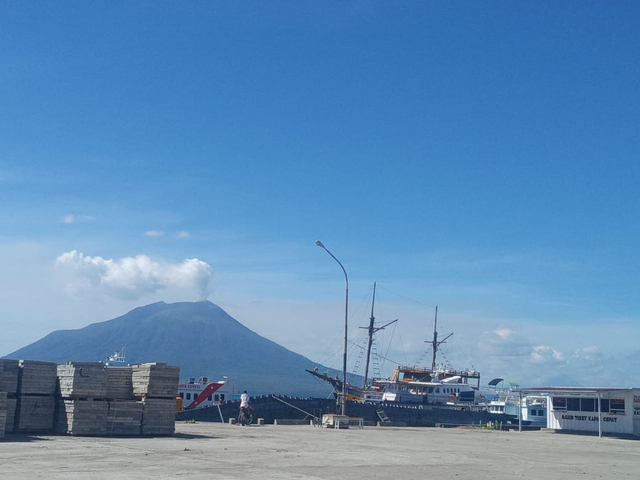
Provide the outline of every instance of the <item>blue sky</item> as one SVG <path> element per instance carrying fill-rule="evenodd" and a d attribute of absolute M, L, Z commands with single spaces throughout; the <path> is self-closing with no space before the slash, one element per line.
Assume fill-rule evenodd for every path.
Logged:
<path fill-rule="evenodd" d="M 485 377 L 504 376 L 529 385 L 553 382 L 626 386 L 640 386 L 640 376 L 629 377 L 627 365 L 638 361 L 640 328 L 638 284 L 640 105 L 640 39 L 637 2 L 305 2 L 3 2 L 0 11 L 0 313 L 0 356 L 58 329 L 82 327 L 154 301 L 195 301 L 204 295 L 258 333 L 321 362 L 333 338 L 341 336 L 344 280 L 337 264 L 313 243 L 320 238 L 349 272 L 353 327 L 366 324 L 373 281 L 379 282 L 380 307 L 399 323 L 389 357 L 411 363 L 422 351 L 438 303 L 443 332 L 456 331 L 443 354 L 459 368 L 473 364 Z"/>

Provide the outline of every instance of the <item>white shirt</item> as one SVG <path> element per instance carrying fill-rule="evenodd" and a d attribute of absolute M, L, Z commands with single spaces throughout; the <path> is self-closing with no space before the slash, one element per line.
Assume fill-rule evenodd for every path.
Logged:
<path fill-rule="evenodd" d="M 249 402 L 249 398 L 247 394 L 245 393 L 244 392 L 241 396 L 241 402 L 240 406 L 241 408 L 245 408 L 248 407 Z"/>

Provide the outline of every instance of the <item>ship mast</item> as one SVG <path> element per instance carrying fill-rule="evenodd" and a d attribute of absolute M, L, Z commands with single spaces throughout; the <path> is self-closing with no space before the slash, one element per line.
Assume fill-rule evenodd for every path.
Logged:
<path fill-rule="evenodd" d="M 446 342 L 447 339 L 453 335 L 453 332 L 440 341 L 438 341 L 437 322 L 438 307 L 436 304 L 435 313 L 434 328 L 433 339 L 431 342 L 433 355 L 432 358 L 432 363 L 431 370 L 434 371 L 436 367 L 436 356 L 439 345 Z"/>
<path fill-rule="evenodd" d="M 370 322 L 368 328 L 368 343 L 364 380 L 363 390 L 367 389 L 368 381 L 368 373 L 370 360 L 370 356 L 373 342 L 373 335 L 378 331 L 383 329 L 387 326 L 399 321 L 396 319 L 384 325 L 384 326 L 375 328 L 374 323 L 375 319 L 374 314 L 375 294 L 376 290 L 376 282 L 374 282 L 373 291 L 373 295 L 371 311 Z M 367 328 L 367 327 L 359 327 L 362 328 Z"/>
<path fill-rule="evenodd" d="M 376 282 L 374 282 L 372 303 L 370 321 L 368 329 L 368 344 L 365 369 L 363 389 L 367 389 L 368 378 L 368 374 L 370 359 L 370 355 L 373 341 L 374 325 L 375 318 L 374 315 L 375 291 L 376 291 Z"/>

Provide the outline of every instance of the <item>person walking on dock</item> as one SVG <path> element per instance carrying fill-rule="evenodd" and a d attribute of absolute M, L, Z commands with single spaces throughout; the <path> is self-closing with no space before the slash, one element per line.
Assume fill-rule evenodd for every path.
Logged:
<path fill-rule="evenodd" d="M 238 423 L 242 425 L 250 425 L 252 422 L 253 413 L 252 408 L 250 404 L 249 397 L 246 390 L 242 394 L 240 400 L 240 409 L 238 419 Z"/>

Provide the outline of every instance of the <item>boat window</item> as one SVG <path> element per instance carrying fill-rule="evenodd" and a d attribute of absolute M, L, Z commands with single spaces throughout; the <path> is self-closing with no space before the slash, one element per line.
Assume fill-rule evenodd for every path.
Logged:
<path fill-rule="evenodd" d="M 191 399 L 191 393 L 186 393 L 186 399 L 189 400 Z"/>
<path fill-rule="evenodd" d="M 538 416 L 544 416 L 544 410 L 538 410 Z"/>
<path fill-rule="evenodd" d="M 428 392 L 429 393 L 433 393 L 434 387 L 429 387 Z"/>
<path fill-rule="evenodd" d="M 212 397 L 210 394 L 207 399 L 209 401 L 213 400 L 212 399 Z"/>
<path fill-rule="evenodd" d="M 533 409 L 530 412 L 531 415 L 533 416 L 537 416 L 537 410 Z"/>
<path fill-rule="evenodd" d="M 224 394 L 220 394 L 220 402 L 224 402 L 225 398 L 225 395 Z"/>
<path fill-rule="evenodd" d="M 553 401 L 552 401 L 554 409 L 555 410 L 566 410 L 567 408 L 567 398 L 565 397 L 553 397 Z"/>
<path fill-rule="evenodd" d="M 435 391 L 435 393 L 439 393 L 440 392 L 440 388 L 438 386 Z"/>
<path fill-rule="evenodd" d="M 216 403 L 217 402 L 219 401 L 219 395 L 217 394 L 216 393 L 214 397 Z"/>
<path fill-rule="evenodd" d="M 608 411 L 609 413 L 609 399 L 601 399 L 601 412 L 607 413 Z"/>
<path fill-rule="evenodd" d="M 184 393 L 182 392 L 178 394 L 180 395 L 179 396 L 184 399 Z"/>

